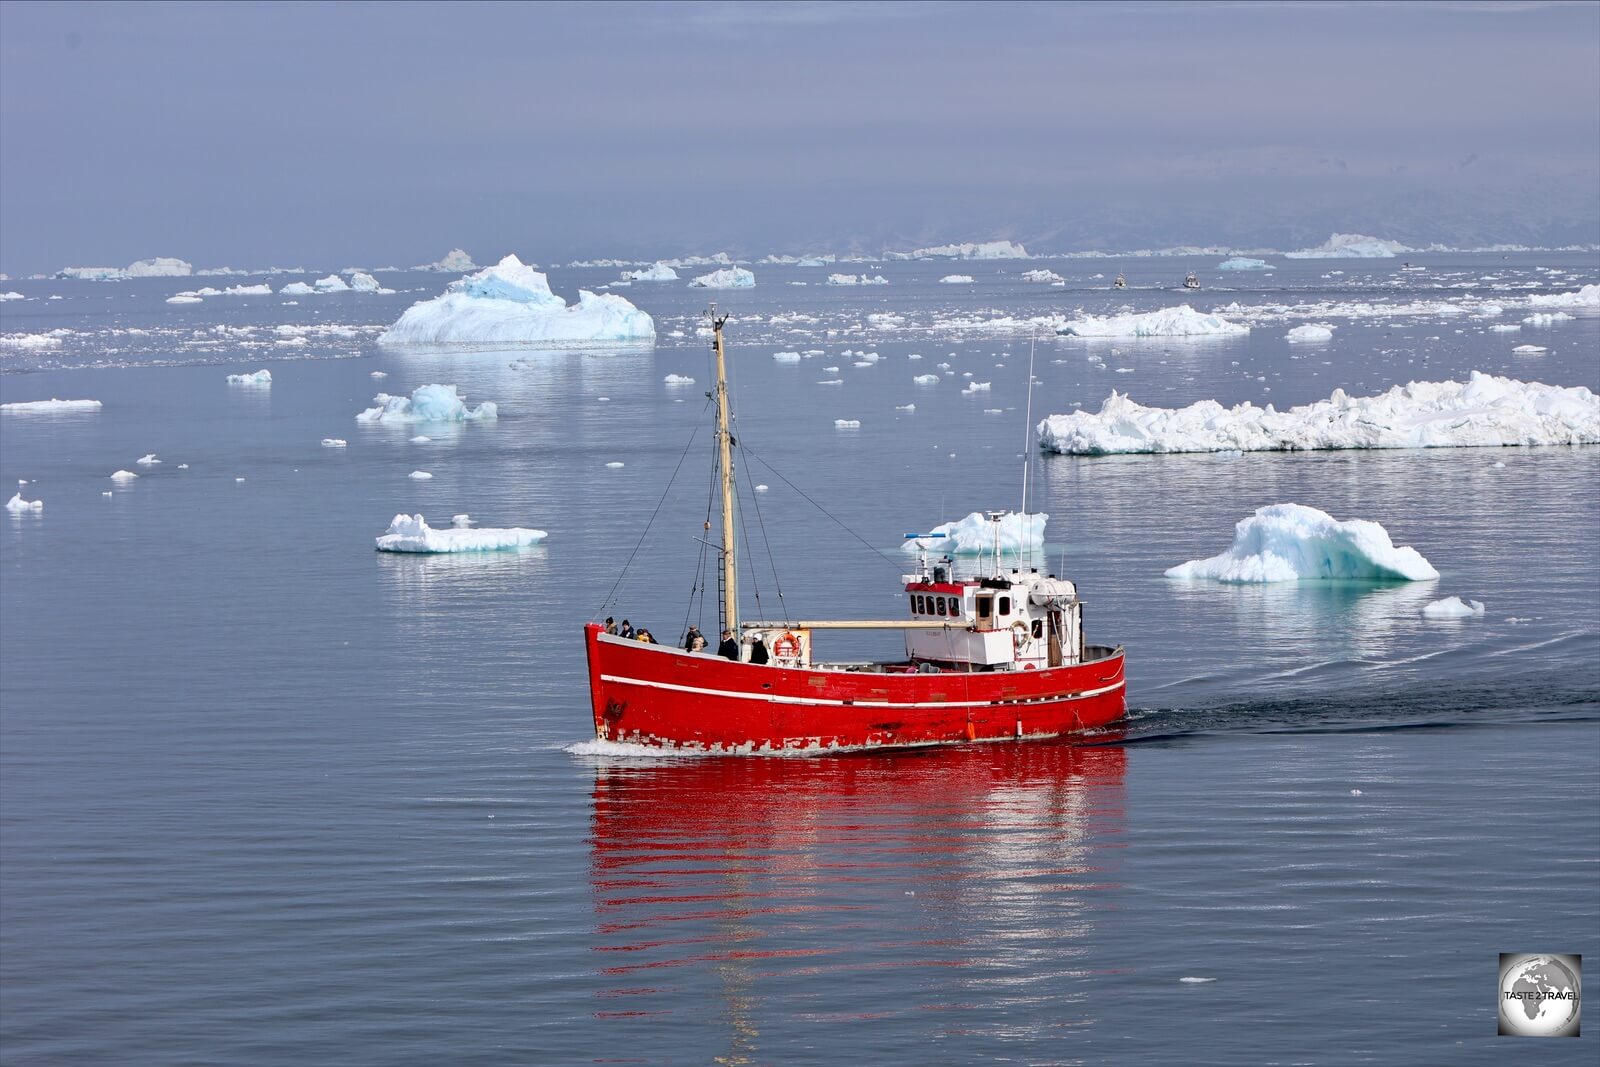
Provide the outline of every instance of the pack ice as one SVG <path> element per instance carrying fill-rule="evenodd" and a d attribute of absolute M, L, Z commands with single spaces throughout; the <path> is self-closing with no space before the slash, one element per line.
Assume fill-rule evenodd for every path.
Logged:
<path fill-rule="evenodd" d="M 1229 583 L 1264 583 L 1310 580 L 1352 579 L 1425 580 L 1438 578 L 1438 573 L 1415 548 L 1394 545 L 1388 532 L 1378 523 L 1366 520 L 1339 521 L 1315 508 L 1289 503 L 1266 506 L 1236 524 L 1233 544 L 1223 552 L 1207 559 L 1190 561 L 1166 570 L 1167 578 L 1206 579 Z"/>
<path fill-rule="evenodd" d="M 355 417 L 359 423 L 407 423 L 493 420 L 497 418 L 497 404 L 486 401 L 473 409 L 468 408 L 456 385 L 429 384 L 416 388 L 410 398 L 383 393 L 373 397 L 377 406 L 366 409 Z"/>
<path fill-rule="evenodd" d="M 997 544 L 995 525 L 981 512 L 974 511 L 961 519 L 935 526 L 929 533 L 947 535 L 941 539 L 933 537 L 909 539 L 904 542 L 902 550 L 910 552 L 926 549 L 948 554 L 971 555 L 994 552 Z M 999 522 L 998 545 L 1002 553 L 1015 555 L 1025 548 L 1032 549 L 1042 545 L 1048 514 L 1007 512 Z"/>
<path fill-rule="evenodd" d="M 570 306 L 550 290 L 546 276 L 522 263 L 515 255 L 507 255 L 500 263 L 451 283 L 443 295 L 413 304 L 378 340 L 380 344 L 399 345 L 521 343 L 547 342 L 566 343 L 628 342 L 653 340 L 656 332 L 651 317 L 620 296 L 580 290 L 578 303 Z"/>
<path fill-rule="evenodd" d="M 102 402 L 95 400 L 69 400 L 51 399 L 0 404 L 0 410 L 21 414 L 52 414 L 94 412 L 102 409 Z"/>
<path fill-rule="evenodd" d="M 1187 304 L 1152 312 L 1101 316 L 1087 315 L 1057 326 L 1057 334 L 1084 337 L 1127 339 L 1163 337 L 1238 336 L 1248 334 L 1250 327 L 1231 322 L 1215 314 L 1202 314 Z"/>
<path fill-rule="evenodd" d="M 1351 397 L 1337 389 L 1329 399 L 1280 411 L 1246 402 L 1228 409 L 1212 399 L 1175 409 L 1146 407 L 1115 391 L 1097 411 L 1048 416 L 1037 427 L 1042 449 L 1059 453 L 1091 455 L 1130 453 L 1564 445 L 1600 444 L 1600 397 L 1586 387 L 1556 387 L 1473 372 L 1468 382 L 1413 382 L 1373 397 Z"/>
<path fill-rule="evenodd" d="M 413 515 L 397 514 L 385 534 L 375 538 L 378 551 L 426 554 L 515 550 L 533 546 L 547 536 L 547 531 L 521 528 L 485 528 L 475 529 L 459 526 L 449 529 L 430 529 L 421 513 Z"/>

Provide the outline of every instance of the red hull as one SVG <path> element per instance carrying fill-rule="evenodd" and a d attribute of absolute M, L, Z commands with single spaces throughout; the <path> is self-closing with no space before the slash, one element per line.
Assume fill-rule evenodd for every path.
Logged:
<path fill-rule="evenodd" d="M 954 744 L 982 741 L 1046 739 L 1101 728 L 1122 718 L 1125 710 L 1124 654 L 1119 647 L 1083 664 L 1040 670 L 998 672 L 884 673 L 751 665 L 602 635 L 600 626 L 590 623 L 585 633 L 596 734 L 604 740 L 701 751 L 760 752 L 830 751 Z"/>

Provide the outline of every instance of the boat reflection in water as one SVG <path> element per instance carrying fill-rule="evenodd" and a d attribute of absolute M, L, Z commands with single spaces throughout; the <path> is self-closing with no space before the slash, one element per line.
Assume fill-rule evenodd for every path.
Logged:
<path fill-rule="evenodd" d="M 1096 955 L 1093 936 L 1097 916 L 1115 906 L 1117 844 L 1124 824 L 1124 749 L 1057 744 L 975 746 L 878 754 L 870 758 L 712 758 L 598 767 L 595 774 L 591 872 L 599 977 L 597 1017 L 618 1025 L 640 1022 L 635 1039 L 654 1042 L 671 1033 L 673 1048 L 635 1048 L 642 1062 L 675 1055 L 738 1064 L 816 1045 L 818 1026 L 827 1027 L 841 1054 L 856 1042 L 901 1044 L 941 1036 L 1009 1044 L 1032 1026 L 1053 1033 L 1093 1021 L 1095 976 L 1119 965 Z M 625 1027 L 614 1036 L 624 1046 L 631 1036 Z"/>

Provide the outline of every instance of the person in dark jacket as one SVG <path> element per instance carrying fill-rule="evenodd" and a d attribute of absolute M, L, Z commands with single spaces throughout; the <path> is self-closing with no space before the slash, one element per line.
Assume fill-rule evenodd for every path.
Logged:
<path fill-rule="evenodd" d="M 721 632 L 721 638 L 717 652 L 719 656 L 735 661 L 739 661 L 739 647 L 737 642 L 734 638 L 731 630 L 725 629 Z"/>
<path fill-rule="evenodd" d="M 683 646 L 684 650 L 692 652 L 697 650 L 696 646 L 697 642 L 702 649 L 704 647 L 705 641 L 696 625 L 691 624 L 685 636 Z"/>
<path fill-rule="evenodd" d="M 618 628 L 613 617 L 608 616 L 605 620 L 604 628 L 604 632 L 609 635 L 618 635 Z"/>
<path fill-rule="evenodd" d="M 766 665 L 769 661 L 769 654 L 764 639 L 759 636 L 752 638 L 749 662 L 758 665 Z"/>
<path fill-rule="evenodd" d="M 619 636 L 625 639 L 633 639 L 635 635 L 635 631 L 628 619 L 624 619 L 618 632 Z"/>

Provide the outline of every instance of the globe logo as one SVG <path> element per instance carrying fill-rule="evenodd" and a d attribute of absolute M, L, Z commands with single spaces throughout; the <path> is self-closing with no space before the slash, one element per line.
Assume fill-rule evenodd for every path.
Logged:
<path fill-rule="evenodd" d="M 1581 957 L 1574 955 L 1541 955 L 1525 953 L 1503 953 L 1500 957 L 1499 1000 L 1499 1031 L 1501 1035 L 1538 1037 L 1579 1036 L 1581 1000 Z"/>

